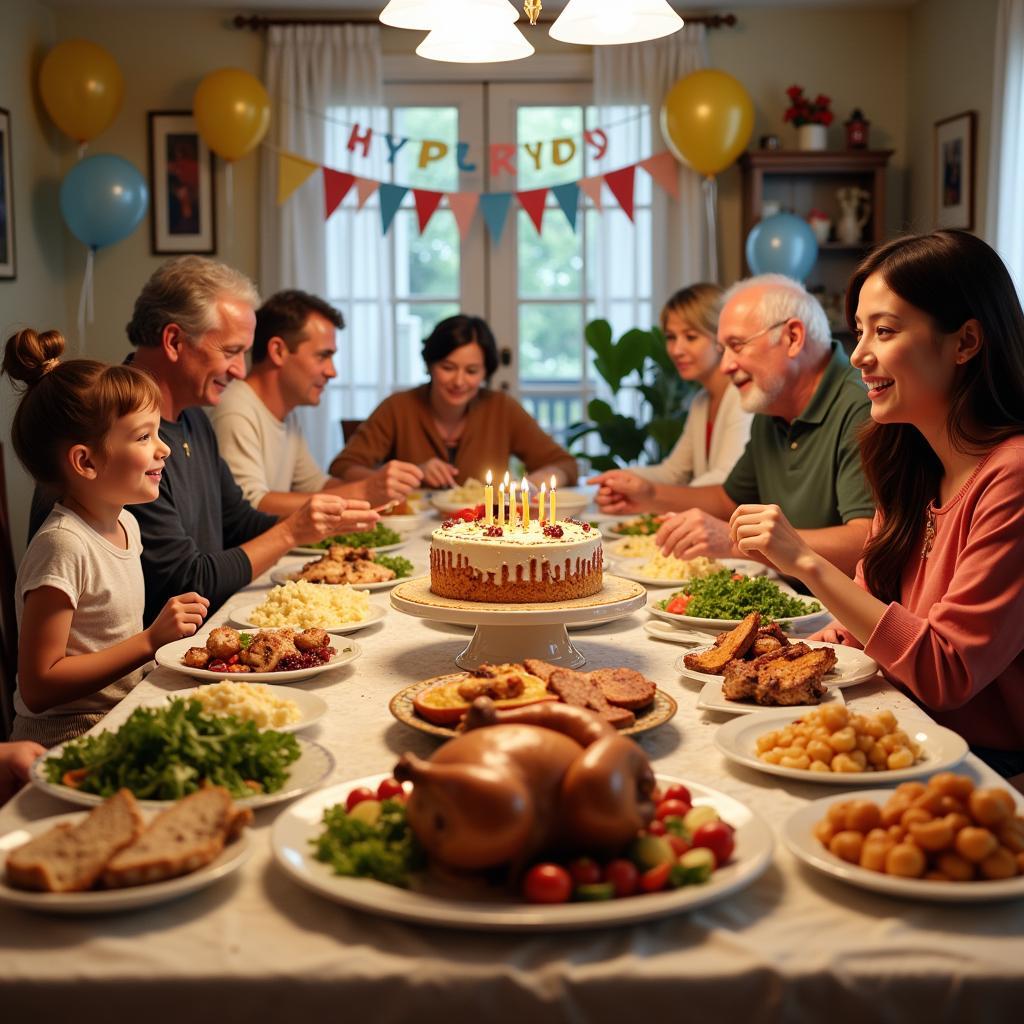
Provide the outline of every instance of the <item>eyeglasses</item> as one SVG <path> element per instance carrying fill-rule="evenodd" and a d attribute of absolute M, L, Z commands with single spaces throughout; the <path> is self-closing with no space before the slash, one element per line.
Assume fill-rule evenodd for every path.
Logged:
<path fill-rule="evenodd" d="M 777 328 L 786 324 L 790 318 L 786 318 L 769 326 L 763 328 L 743 339 L 732 339 L 723 343 L 725 348 L 728 348 L 734 355 L 739 354 L 748 343 L 765 334 Z"/>

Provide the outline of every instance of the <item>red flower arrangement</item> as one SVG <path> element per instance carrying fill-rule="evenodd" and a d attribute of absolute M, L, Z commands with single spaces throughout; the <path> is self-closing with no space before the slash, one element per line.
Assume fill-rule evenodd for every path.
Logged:
<path fill-rule="evenodd" d="M 784 120 L 798 126 L 809 123 L 815 123 L 825 125 L 831 124 L 833 115 L 830 109 L 831 98 L 823 94 L 818 94 L 813 101 L 804 95 L 802 86 L 794 85 L 785 90 L 791 104 L 784 114 Z"/>

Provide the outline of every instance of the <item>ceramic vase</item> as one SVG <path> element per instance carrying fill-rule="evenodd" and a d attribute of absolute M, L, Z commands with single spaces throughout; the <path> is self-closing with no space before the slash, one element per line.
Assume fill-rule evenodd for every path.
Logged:
<path fill-rule="evenodd" d="M 798 149 L 802 151 L 821 151 L 827 149 L 827 128 L 824 124 L 816 123 L 805 123 L 797 127 L 797 141 Z"/>

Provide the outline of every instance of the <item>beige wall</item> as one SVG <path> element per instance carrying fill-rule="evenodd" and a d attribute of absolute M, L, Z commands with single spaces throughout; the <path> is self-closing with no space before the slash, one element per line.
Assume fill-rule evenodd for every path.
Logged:
<path fill-rule="evenodd" d="M 907 146 L 913 188 L 910 195 L 908 214 L 911 229 L 925 232 L 934 227 L 934 122 L 970 110 L 977 111 L 974 231 L 984 233 L 990 144 L 992 130 L 993 68 L 996 33 L 997 0 L 922 0 L 911 10 L 909 42 L 909 101 L 913 116 L 908 124 Z"/>

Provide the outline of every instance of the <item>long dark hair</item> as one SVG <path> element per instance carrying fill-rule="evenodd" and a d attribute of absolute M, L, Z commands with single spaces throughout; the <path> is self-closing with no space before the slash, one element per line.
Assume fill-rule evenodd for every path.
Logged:
<path fill-rule="evenodd" d="M 981 325 L 982 342 L 978 354 L 956 369 L 945 427 L 951 443 L 958 451 L 983 453 L 1009 436 L 1024 433 L 1024 315 L 1012 279 L 995 250 L 968 232 L 946 230 L 892 240 L 867 255 L 851 278 L 846 297 L 846 317 L 852 331 L 855 327 L 855 316 L 862 287 L 869 276 L 880 272 L 888 288 L 907 302 L 931 316 L 940 332 L 953 333 L 973 318 Z M 864 576 L 871 593 L 885 601 L 899 601 L 902 572 L 907 560 L 918 555 L 923 538 L 925 508 L 937 495 L 943 471 L 939 458 L 916 427 L 909 424 L 882 424 L 868 420 L 859 437 L 864 470 L 883 521 L 864 551 Z"/>

